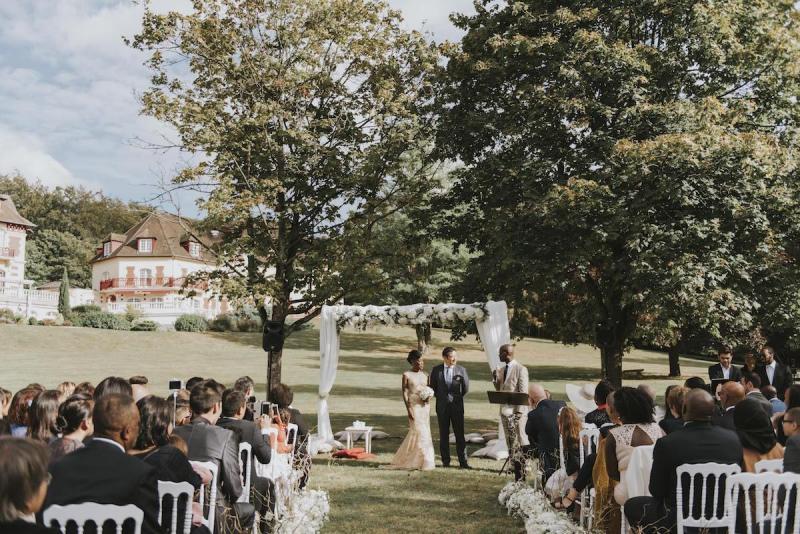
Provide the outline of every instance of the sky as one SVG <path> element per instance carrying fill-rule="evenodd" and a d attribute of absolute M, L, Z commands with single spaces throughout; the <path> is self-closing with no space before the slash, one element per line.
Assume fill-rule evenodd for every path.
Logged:
<path fill-rule="evenodd" d="M 158 183 L 170 178 L 186 161 L 178 152 L 154 151 L 143 147 L 143 141 L 157 142 L 171 132 L 155 119 L 140 116 L 137 95 L 148 87 L 148 72 L 142 64 L 145 55 L 126 46 L 121 37 L 134 35 L 140 27 L 142 5 L 131 0 L 0 0 L 0 162 L 0 174 L 19 173 L 48 185 L 81 185 L 126 200 L 148 201 L 159 193 Z M 472 0 L 389 0 L 391 7 L 402 10 L 407 28 L 424 29 L 437 41 L 456 40 L 462 35 L 447 19 L 451 12 L 473 12 Z M 187 0 L 152 0 L 159 9 L 181 8 Z"/>

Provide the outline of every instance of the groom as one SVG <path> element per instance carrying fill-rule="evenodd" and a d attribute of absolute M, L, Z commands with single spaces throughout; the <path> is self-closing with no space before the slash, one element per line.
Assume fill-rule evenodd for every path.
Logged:
<path fill-rule="evenodd" d="M 442 352 L 443 364 L 435 366 L 430 373 L 429 385 L 434 391 L 436 398 L 436 411 L 438 420 L 440 439 L 440 453 L 444 468 L 450 465 L 449 430 L 451 424 L 455 435 L 460 468 L 471 469 L 467 462 L 464 429 L 464 411 L 463 398 L 469 391 L 469 378 L 465 368 L 456 364 L 457 354 L 454 348 L 446 347 Z"/>

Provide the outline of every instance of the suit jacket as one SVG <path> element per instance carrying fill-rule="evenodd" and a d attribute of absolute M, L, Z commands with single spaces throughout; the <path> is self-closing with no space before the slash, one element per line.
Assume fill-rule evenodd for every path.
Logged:
<path fill-rule="evenodd" d="M 653 460 L 649 484 L 650 494 L 671 510 L 676 510 L 677 468 L 683 464 L 693 464 L 709 462 L 728 464 L 741 464 L 743 456 L 742 446 L 736 433 L 709 423 L 692 421 L 687 423 L 684 427 L 656 441 L 653 452 Z M 694 496 L 689 496 L 689 502 L 693 502 Z M 684 485 L 684 492 L 688 493 L 687 485 Z M 708 507 L 712 505 L 709 498 Z"/>
<path fill-rule="evenodd" d="M 526 367 L 513 359 L 510 364 L 500 369 L 496 370 L 493 374 L 493 384 L 496 390 L 502 391 L 528 394 L 528 386 L 529 380 L 528 371 Z M 528 412 L 528 405 L 519 405 L 512 407 L 515 413 L 524 414 Z"/>
<path fill-rule="evenodd" d="M 250 444 L 252 448 L 253 456 L 260 462 L 264 464 L 270 463 L 271 455 L 271 449 L 269 444 L 267 435 L 263 435 L 257 425 L 251 421 L 232 419 L 234 418 L 223 417 L 218 420 L 217 426 L 225 429 L 230 430 L 236 434 L 239 443 L 246 443 Z"/>
<path fill-rule="evenodd" d="M 724 378 L 721 364 L 717 363 L 708 367 L 708 375 L 710 380 L 716 379 L 720 379 Z M 741 379 L 741 369 L 732 364 L 731 363 L 729 375 L 729 379 L 739 382 Z"/>
<path fill-rule="evenodd" d="M 773 385 L 777 391 L 777 397 L 780 399 L 784 399 L 785 390 L 789 388 L 793 383 L 793 376 L 790 368 L 776 360 L 775 365 L 776 363 L 773 381 L 769 381 L 765 365 L 760 365 L 756 368 L 756 372 L 759 376 L 761 378 L 762 386 L 769 385 Z"/>
<path fill-rule="evenodd" d="M 197 417 L 190 424 L 177 427 L 174 433 L 184 439 L 188 445 L 189 459 L 195 461 L 213 462 L 219 467 L 219 489 L 229 504 L 235 502 L 243 492 L 238 450 L 238 437 L 232 431 L 213 425 L 207 420 L 202 417 Z"/>
<path fill-rule="evenodd" d="M 566 403 L 563 401 L 545 399 L 540 401 L 536 407 L 528 412 L 525 430 L 531 446 L 539 457 L 542 453 L 551 453 L 559 449 L 559 435 L 557 417 L 560 409 L 566 407 Z"/>
<path fill-rule="evenodd" d="M 143 533 L 154 533 L 162 531 L 157 522 L 158 505 L 157 488 L 157 474 L 153 468 L 141 460 L 128 455 L 115 445 L 94 438 L 87 445 L 64 457 L 49 468 L 52 478 L 42 510 L 46 510 L 50 505 L 65 505 L 89 502 L 120 505 L 133 504 L 144 511 Z M 109 528 L 103 532 L 113 532 Z"/>
<path fill-rule="evenodd" d="M 0 522 L 0 531 L 4 534 L 60 534 L 60 531 L 54 528 L 47 527 L 21 520 L 16 520 L 12 522 Z"/>
<path fill-rule="evenodd" d="M 753 398 L 760 402 L 763 409 L 769 418 L 771 419 L 772 415 L 772 405 L 760 391 L 755 390 L 746 394 L 746 398 Z"/>
<path fill-rule="evenodd" d="M 431 372 L 429 379 L 429 385 L 433 390 L 437 401 L 436 406 L 437 414 L 443 411 L 447 404 L 451 404 L 463 406 L 463 397 L 469 392 L 469 378 L 465 368 L 456 364 L 454 367 L 452 380 L 450 386 L 446 383 L 444 372 L 445 367 L 443 363 L 434 367 Z M 448 395 L 452 396 L 452 401 L 449 400 Z"/>
<path fill-rule="evenodd" d="M 730 409 L 723 412 L 716 411 L 712 416 L 712 424 L 732 431 L 736 431 L 734 419 L 735 406 Z"/>

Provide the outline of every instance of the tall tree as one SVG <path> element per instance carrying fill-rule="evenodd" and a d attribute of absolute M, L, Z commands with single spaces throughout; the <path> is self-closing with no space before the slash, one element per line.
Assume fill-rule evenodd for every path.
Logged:
<path fill-rule="evenodd" d="M 475 297 L 504 296 L 519 311 L 534 314 L 557 339 L 567 342 L 588 341 L 600 348 L 603 373 L 615 383 L 621 384 L 622 359 L 644 315 L 653 314 L 670 299 L 701 309 L 711 306 L 726 313 L 708 316 L 708 320 L 752 321 L 761 304 L 753 285 L 787 256 L 787 217 L 797 208 L 791 151 L 797 137 L 798 102 L 798 16 L 791 0 L 696 0 L 615 2 L 595 1 L 493 2 L 477 1 L 475 16 L 454 16 L 455 23 L 466 32 L 459 46 L 451 48 L 439 100 L 442 118 L 437 142 L 443 156 L 461 160 L 465 165 L 444 203 L 459 206 L 461 216 L 443 226 L 443 233 L 481 253 L 472 263 Z"/>
<path fill-rule="evenodd" d="M 70 283 L 67 268 L 64 266 L 61 283 L 59 288 L 58 311 L 64 318 L 68 317 L 71 311 L 70 300 Z"/>
<path fill-rule="evenodd" d="M 272 319 L 286 325 L 284 337 L 319 314 L 323 304 L 336 302 L 374 280 L 364 275 L 373 260 L 365 253 L 374 224 L 402 207 L 417 202 L 429 188 L 427 156 L 416 165 L 408 165 L 409 154 L 427 154 L 432 146 L 431 122 L 420 107 L 432 98 L 429 76 L 439 60 L 438 50 L 418 33 L 402 30 L 400 14 L 387 8 L 386 3 L 363 0 L 195 0 L 190 13 L 157 13 L 146 1 L 142 31 L 130 43 L 147 54 L 153 82 L 143 96 L 143 112 L 176 127 L 180 148 L 203 157 L 200 163 L 184 170 L 175 179 L 175 187 L 191 187 L 206 193 L 199 206 L 207 213 L 207 227 L 221 230 L 218 254 L 224 265 L 209 276 L 230 298 L 251 299 L 267 315 L 263 302 L 269 301 Z M 272 383 L 280 381 L 281 353 L 272 355 Z"/>

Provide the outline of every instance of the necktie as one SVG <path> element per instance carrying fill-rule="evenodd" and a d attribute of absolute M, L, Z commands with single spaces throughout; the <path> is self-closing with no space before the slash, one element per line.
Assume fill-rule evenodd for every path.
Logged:
<path fill-rule="evenodd" d="M 449 391 L 450 388 L 452 383 L 452 367 L 446 365 L 445 370 L 445 380 L 448 387 L 448 393 L 447 397 L 449 402 L 453 402 L 453 396 Z"/>

